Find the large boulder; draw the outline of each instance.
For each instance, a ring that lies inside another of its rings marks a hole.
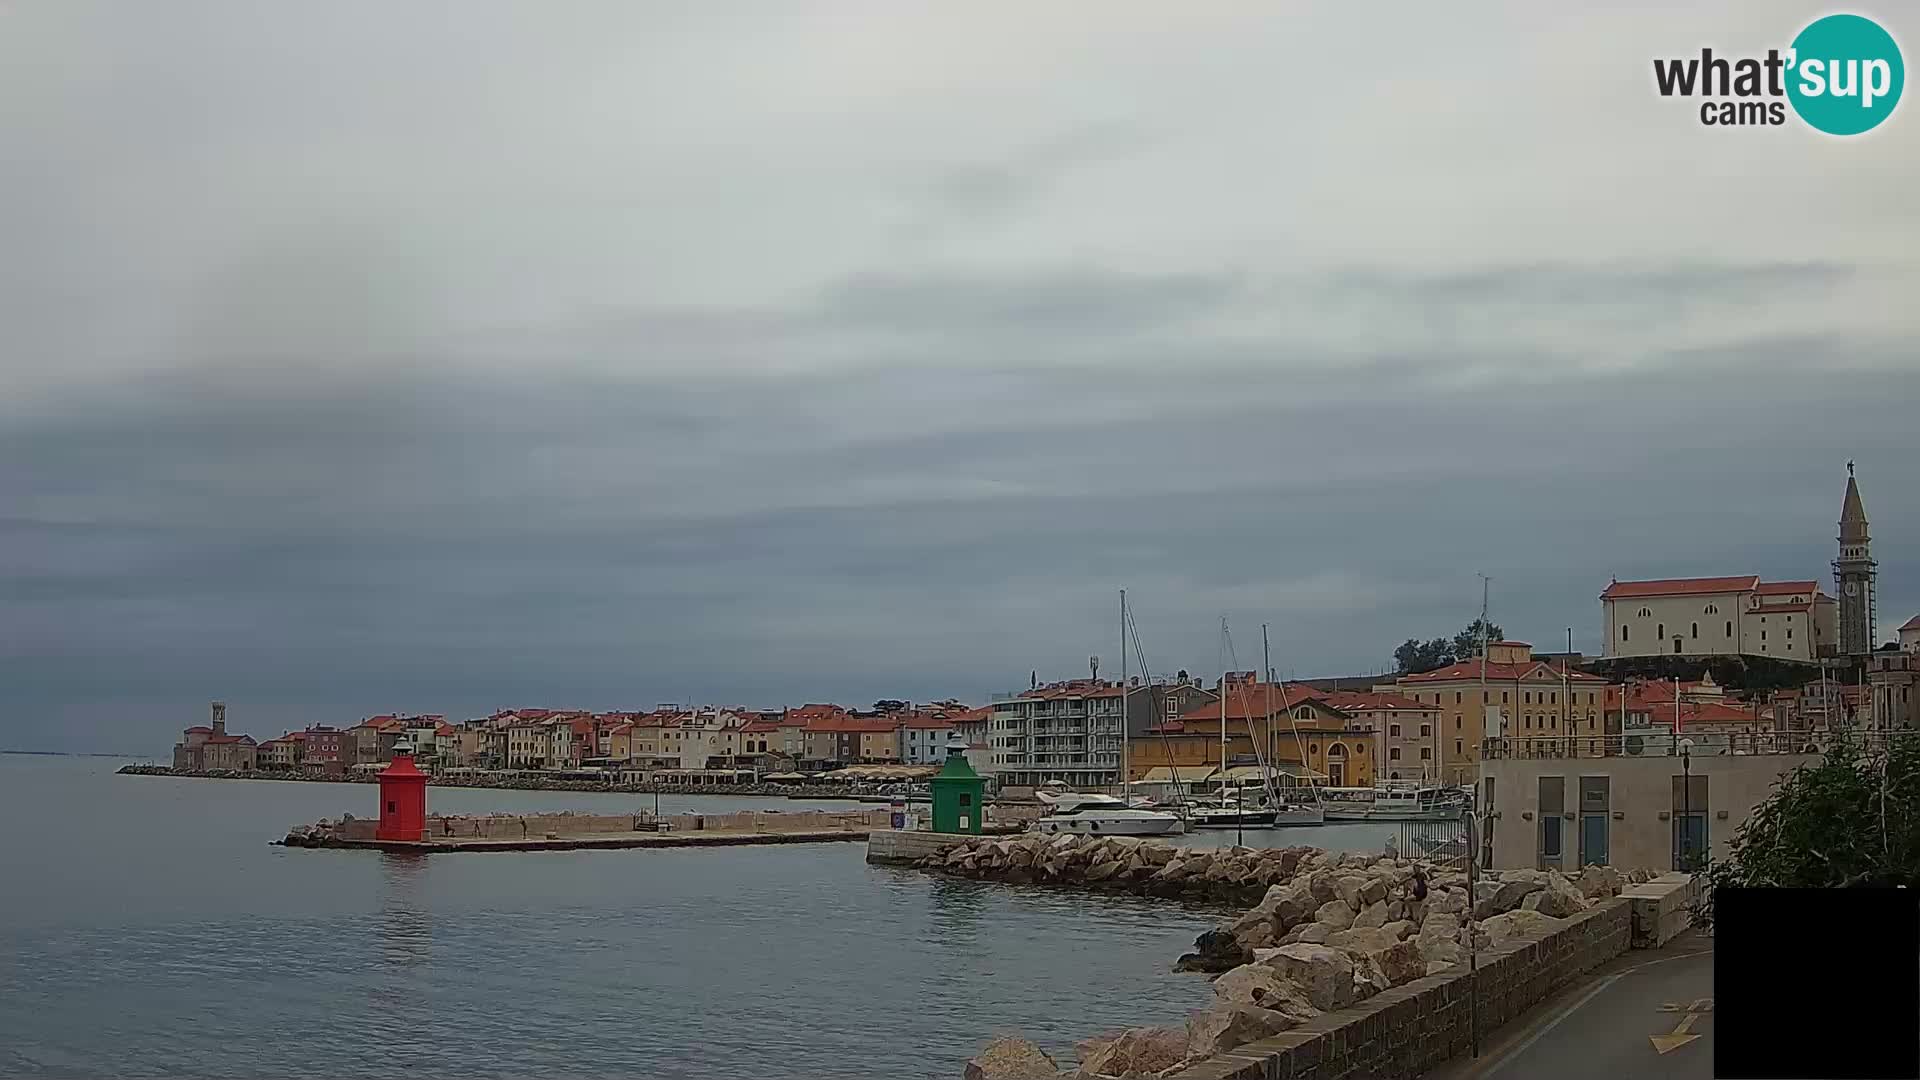
[[[1616,896],[1624,886],[1624,877],[1617,869],[1607,866],[1589,866],[1583,869],[1576,883],[1583,896],[1589,899],[1595,899]]]
[[[1483,894],[1485,898],[1475,903],[1474,918],[1482,920],[1520,908],[1528,895],[1543,890],[1546,886],[1545,881],[1527,878],[1501,882]]]
[[[1434,936],[1428,937],[1415,938],[1430,968],[1435,962],[1450,965],[1464,963],[1467,957],[1466,949],[1453,937]]]
[[[1387,904],[1383,901],[1376,901],[1369,904],[1356,915],[1351,925],[1356,928],[1377,928],[1385,925],[1388,920],[1387,915]]]
[[[1422,977],[1426,974],[1427,960],[1418,941],[1395,941],[1391,946],[1372,952],[1369,956],[1381,969],[1391,985],[1398,986]]]
[[[1391,878],[1386,875],[1376,871],[1375,876],[1371,877],[1362,887],[1360,891],[1360,898],[1363,903],[1368,904],[1378,903],[1387,900]]]
[[[1033,1042],[1015,1037],[1001,1037],[995,1039],[968,1061],[963,1073],[964,1080],[1043,1080],[1061,1075],[1055,1062]]]
[[[1341,900],[1335,899],[1320,906],[1315,912],[1314,921],[1325,924],[1334,930],[1345,929],[1351,926],[1356,916],[1356,910]]]
[[[1231,926],[1231,933],[1244,946],[1249,949],[1265,948],[1276,944],[1274,933],[1274,924],[1270,919],[1254,917],[1245,917]]]
[[[1213,986],[1215,996],[1222,1004],[1248,1006],[1278,1011],[1303,1019],[1311,1017],[1316,1011],[1302,989],[1271,963],[1253,962],[1234,969],[1216,979]]]
[[[1345,952],[1323,945],[1296,943],[1280,948],[1275,955],[1264,961],[1299,986],[1314,1007],[1323,1010],[1340,1009],[1353,999],[1353,962]]]
[[[1378,961],[1373,954],[1360,954],[1353,956],[1353,1000],[1359,1001],[1390,988],[1392,984]]]
[[[1339,877],[1332,868],[1322,867],[1314,871],[1307,880],[1310,895],[1320,905],[1339,898],[1336,886]]]
[[[1316,944],[1325,944],[1332,934],[1338,932],[1327,924],[1318,922],[1309,922],[1294,929],[1298,932],[1293,932],[1294,941]]]
[[[1368,883],[1368,879],[1360,875],[1347,875],[1339,878],[1335,884],[1336,896],[1356,912],[1366,905],[1360,896]]]
[[[1425,912],[1430,913],[1437,912],[1453,914],[1463,914],[1468,908],[1466,889],[1462,886],[1443,890],[1435,889],[1430,891],[1428,899],[1425,903]]]
[[[1496,948],[1517,935],[1543,929],[1549,929],[1559,924],[1560,920],[1533,910],[1520,909],[1495,916],[1479,924],[1479,935],[1484,936],[1485,948]]]
[[[1196,951],[1179,957],[1175,965],[1175,971],[1197,971],[1211,973],[1223,973],[1252,960],[1251,949],[1239,942],[1230,931],[1209,930],[1196,937]]]
[[[1327,946],[1342,949],[1353,953],[1366,954],[1396,943],[1399,939],[1384,928],[1356,928],[1330,933],[1324,942]]]
[[[1300,1019],[1282,1012],[1251,1006],[1222,1003],[1190,1015],[1187,1025],[1186,1048],[1189,1058],[1201,1058],[1224,1052],[1253,1041],[1276,1035],[1299,1025]]]
[[[1586,909],[1588,905],[1580,890],[1564,877],[1556,873],[1550,876],[1544,889],[1527,895],[1522,904],[1524,910],[1535,910],[1542,914],[1556,918],[1566,918]]]
[[[1417,928],[1415,922],[1403,919],[1389,922],[1381,928],[1398,939],[1405,939],[1414,935]]]
[[[1125,1077],[1152,1076],[1183,1064],[1186,1058],[1188,1039],[1186,1031],[1157,1027],[1140,1027],[1077,1043],[1081,1063],[1076,1075],[1084,1077]]]
[[[1428,915],[1421,925],[1418,935],[1423,938],[1434,937],[1444,937],[1450,939],[1457,937],[1461,926],[1459,918],[1451,913],[1433,912]]]

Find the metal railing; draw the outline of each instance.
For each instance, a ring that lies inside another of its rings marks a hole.
[[[1722,732],[1684,732],[1677,736],[1670,732],[1596,736],[1491,737],[1482,741],[1483,760],[1518,759],[1679,756],[1683,739],[1690,744],[1686,749],[1693,757],[1818,754],[1843,738],[1864,750],[1878,749],[1895,739],[1920,737],[1920,731],[1885,731],[1874,729],[1842,730]]]

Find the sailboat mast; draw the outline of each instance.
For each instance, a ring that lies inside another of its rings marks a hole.
[[[1224,615],[1221,620],[1221,647],[1222,659],[1221,666],[1222,674],[1220,691],[1221,703],[1220,726],[1220,769],[1219,796],[1224,807],[1227,779],[1228,744],[1227,731],[1228,711],[1227,706],[1228,682],[1225,658],[1225,645],[1227,630],[1227,621]]]
[[[1120,628],[1121,660],[1120,688],[1121,700],[1121,745],[1120,764],[1124,803],[1131,806],[1131,784],[1128,747],[1129,739],[1129,697],[1127,681],[1128,665],[1126,590],[1120,589]]]

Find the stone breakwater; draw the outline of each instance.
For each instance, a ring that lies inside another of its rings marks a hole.
[[[484,849],[489,845],[522,842],[617,838],[639,833],[711,837],[729,834],[774,836],[844,834],[863,838],[869,830],[886,825],[889,813],[884,807],[867,810],[793,812],[746,810],[720,814],[683,813],[655,818],[647,814],[611,815],[564,811],[540,814],[430,815],[425,820],[424,842]],[[289,847],[316,848],[357,847],[376,839],[378,821],[346,814],[337,821],[329,819],[292,827],[276,844]]]
[[[674,784],[622,783],[558,778],[431,776],[429,786],[499,790],[526,790],[631,794],[666,794],[830,798],[854,798],[879,794],[876,789],[862,785],[810,783],[803,786],[772,784],[718,784],[694,786]],[[349,773],[330,775],[276,771],[181,770],[159,765],[126,765],[117,770],[119,774],[214,779],[297,781],[337,783],[377,783],[378,773]]]
[[[1015,1037],[996,1039],[966,1065],[966,1080],[1031,1080],[1046,1077],[1164,1077],[1250,1042],[1280,1034],[1327,1013],[1346,1009],[1382,992],[1466,964],[1468,949],[1495,950],[1519,935],[1549,932],[1653,873],[1593,867],[1572,878],[1553,872],[1522,870],[1483,873],[1469,895],[1466,873],[1424,863],[1351,853],[1337,856],[1312,848],[1194,852],[1130,838],[1033,837],[967,842],[917,864],[936,871],[1014,883],[1045,882],[1214,900],[1256,894],[1257,902],[1240,917],[1200,936],[1196,952],[1178,958],[1176,968],[1213,973],[1215,1002],[1190,1016],[1184,1028],[1142,1026],[1078,1042],[1079,1067],[1068,1072],[1031,1042]]]

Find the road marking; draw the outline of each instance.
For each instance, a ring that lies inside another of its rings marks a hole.
[[[1663,1012],[1685,1011],[1683,1016],[1670,1034],[1649,1036],[1650,1042],[1658,1054],[1664,1055],[1701,1037],[1690,1032],[1700,1013],[1712,1010],[1712,998],[1701,998],[1683,1006],[1675,1003],[1665,1003],[1659,1009]]]
[[[1641,963],[1604,977],[1584,995],[1522,1041],[1471,1075],[1477,1078],[1491,1077],[1556,1027],[1564,1020],[1623,977],[1662,963],[1703,955],[1711,955],[1712,949],[1676,953]]]

